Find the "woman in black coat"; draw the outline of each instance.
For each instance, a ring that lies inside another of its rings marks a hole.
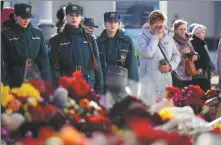
[[[202,25],[198,25],[194,27],[193,32],[193,36],[191,40],[191,42],[195,50],[199,55],[200,59],[198,59],[195,63],[196,68],[197,72],[198,75],[194,76],[192,82],[192,84],[200,86],[202,90],[206,91],[211,88],[211,81],[210,83],[211,75],[211,62],[210,57],[208,51],[207,45],[205,41],[206,29],[206,27]]]

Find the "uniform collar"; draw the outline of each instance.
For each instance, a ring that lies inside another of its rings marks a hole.
[[[64,30],[64,32],[70,34],[68,35],[74,34],[75,35],[79,35],[83,34],[83,30],[82,26],[81,26],[77,28],[73,28],[71,25],[67,24],[66,23]]]
[[[106,41],[105,40],[110,38],[110,36],[109,38],[106,30],[107,29],[103,30],[100,36],[100,40],[102,41]],[[114,37],[114,38],[118,38],[125,39],[125,36],[123,31],[121,30],[117,30],[117,32],[115,36]]]
[[[21,27],[20,25],[16,23],[12,24],[12,28],[15,28],[16,30],[23,31],[27,31],[31,29],[32,27],[33,29],[33,24],[32,26],[31,21],[26,28]]]

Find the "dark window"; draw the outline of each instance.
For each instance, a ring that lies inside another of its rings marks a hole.
[[[116,4],[116,11],[120,13],[121,17],[122,22],[123,21],[125,28],[141,28],[144,23],[148,20],[148,16],[153,10],[158,9],[159,9],[159,2],[133,2],[117,1]]]

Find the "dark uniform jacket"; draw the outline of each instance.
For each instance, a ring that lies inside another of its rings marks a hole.
[[[2,36],[1,40],[2,46],[2,58],[1,62],[2,66],[2,79],[3,83],[10,85],[12,87],[19,87],[23,83],[24,79],[25,68],[27,59],[29,59],[29,65],[33,65],[37,66],[40,72],[35,72],[41,74],[39,75],[43,78],[42,79],[50,82],[51,80],[51,75],[49,62],[47,50],[46,48],[44,39],[42,33],[39,29],[33,27],[31,23],[26,27],[28,28],[23,28],[19,25],[15,23],[11,23],[10,28],[5,28],[2,32],[1,36]]]
[[[131,38],[124,34],[124,32],[120,30],[118,30],[115,36],[115,37],[112,38],[108,37],[106,30],[103,30],[103,31],[99,37],[97,38],[97,42],[100,54],[101,61],[102,67],[103,69],[105,66],[105,62],[108,64],[106,65],[111,65],[117,61],[122,61],[123,63],[123,67],[127,68],[128,70],[128,78],[135,81],[138,81],[139,78],[138,73],[138,67],[137,60],[135,56],[135,52],[133,46],[133,44]]]
[[[64,29],[63,32],[56,35],[50,39],[49,44],[49,57],[51,65],[52,70],[52,74],[56,74],[56,72],[59,72],[59,77],[64,76],[72,76],[72,73],[77,70],[80,70],[83,74],[86,80],[91,86],[93,89],[94,87],[96,92],[101,93],[103,90],[103,76],[101,68],[100,59],[98,51],[97,44],[95,40],[91,35],[87,34],[90,38],[90,42],[92,43],[93,49],[89,48],[88,42],[84,34],[85,34],[82,27],[77,28],[73,28],[73,27],[67,24]],[[95,70],[93,67],[92,52],[95,56],[97,61],[98,66],[98,70]],[[53,80],[56,84],[58,80],[58,76],[54,75],[53,76]]]

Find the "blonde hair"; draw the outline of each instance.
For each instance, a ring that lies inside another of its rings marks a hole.
[[[122,21],[118,21],[119,23],[119,28],[118,29],[120,30],[124,30],[124,25]],[[104,22],[103,24],[103,28],[106,29],[105,23],[107,22]]]
[[[197,25],[193,28],[192,34],[193,33],[195,35],[196,35],[203,30],[207,30],[207,29],[204,25],[200,24],[199,24]]]
[[[158,10],[154,10],[154,12],[153,10],[149,16],[149,24],[151,25],[158,21],[165,21],[166,20],[166,16],[160,11]]]
[[[176,20],[173,24],[173,28],[171,29],[176,30],[177,30],[177,28],[181,25],[185,24],[186,26],[188,24],[187,21],[181,20],[183,19],[180,19]]]

